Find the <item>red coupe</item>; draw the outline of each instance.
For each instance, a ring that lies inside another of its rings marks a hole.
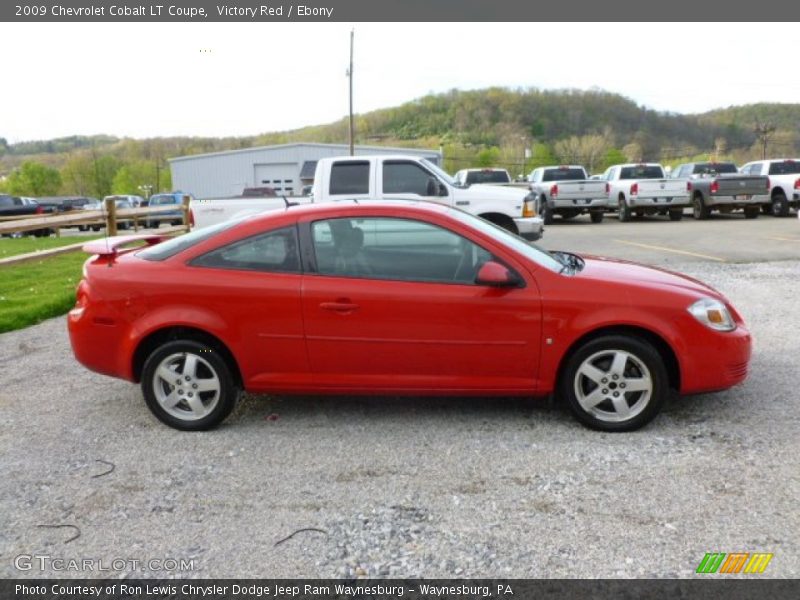
[[[230,413],[242,388],[255,393],[544,396],[556,393],[584,425],[607,431],[635,430],[652,420],[671,389],[687,394],[726,389],[746,379],[752,339],[741,317],[722,294],[697,280],[659,269],[617,260],[546,251],[466,212],[423,202],[350,202],[297,206],[223,223],[171,239],[154,236],[126,236],[91,242],[84,249],[94,255],[87,262],[67,324],[75,357],[90,370],[140,383],[148,406],[162,422],[179,429],[198,430],[216,426]],[[145,248],[122,249],[136,239],[148,243]]]

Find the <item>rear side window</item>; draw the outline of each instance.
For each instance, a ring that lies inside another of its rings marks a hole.
[[[638,166],[624,167],[621,170],[620,179],[664,179],[664,174],[662,168],[659,166],[637,165]]]
[[[332,164],[331,172],[329,193],[332,195],[365,194],[369,193],[369,175],[370,163],[367,161],[346,161]]]
[[[548,169],[544,171],[542,182],[572,180],[584,180],[586,177],[584,171],[578,168],[560,168],[556,169]]]
[[[191,262],[192,266],[240,270],[251,270],[267,272],[284,272],[297,273],[301,272],[296,232],[295,227],[288,227],[238,241],[212,251],[197,258]]]
[[[235,219],[230,219],[209,227],[190,232],[146,248],[137,252],[136,256],[147,260],[156,261],[164,260],[176,254],[218,234],[240,223],[244,219],[239,218]]]
[[[794,161],[785,161],[781,162],[771,163],[769,167],[769,175],[800,174],[800,162]]]

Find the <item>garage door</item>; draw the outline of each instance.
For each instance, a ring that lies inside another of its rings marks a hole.
[[[280,163],[276,164],[254,164],[254,183],[255,187],[271,187],[279,194],[292,195],[299,194],[299,187],[296,179],[299,169],[298,163]]]

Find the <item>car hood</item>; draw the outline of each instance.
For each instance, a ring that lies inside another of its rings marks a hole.
[[[725,301],[724,296],[712,287],[694,278],[664,269],[645,265],[633,262],[596,256],[582,256],[585,261],[584,268],[579,272],[578,277],[633,286],[659,287],[683,292],[693,296],[710,296]]]

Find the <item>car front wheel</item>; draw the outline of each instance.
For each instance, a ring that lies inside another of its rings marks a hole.
[[[155,416],[167,425],[180,430],[205,430],[215,427],[230,414],[240,393],[228,364],[215,348],[193,340],[176,340],[165,343],[152,352],[144,364],[141,384],[146,403]]]
[[[613,432],[632,431],[640,428],[652,420],[661,409],[668,392],[668,377],[661,357],[652,345],[638,337],[618,336],[605,336],[587,342],[570,357],[559,383],[560,393],[574,415],[583,424],[594,429]]]

